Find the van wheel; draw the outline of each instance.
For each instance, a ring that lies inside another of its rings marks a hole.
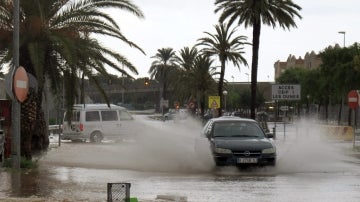
[[[90,142],[99,143],[102,141],[103,137],[103,135],[99,132],[94,132],[96,133],[92,133],[90,137]]]

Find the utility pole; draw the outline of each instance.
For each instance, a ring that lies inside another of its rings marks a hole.
[[[12,168],[15,169],[20,169],[20,155],[21,157],[20,148],[20,104],[15,95],[12,101],[12,138],[11,142],[12,142],[11,148]],[[13,21],[14,19],[13,25],[14,23],[13,38],[13,65],[14,65],[12,70],[13,74],[19,66],[19,0],[13,0],[14,6],[13,10],[14,8],[13,14],[14,12]]]

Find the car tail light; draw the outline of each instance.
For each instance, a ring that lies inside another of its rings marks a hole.
[[[83,131],[84,130],[84,126],[81,122],[79,126],[80,131]]]

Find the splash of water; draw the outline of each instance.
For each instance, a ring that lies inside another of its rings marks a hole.
[[[179,121],[168,121],[164,122],[160,121],[149,120],[144,117],[137,117],[136,124],[133,129],[136,134],[135,142],[109,143],[100,144],[80,143],[67,143],[58,148],[51,151],[43,158],[41,162],[67,166],[106,169],[124,169],[155,172],[192,172],[215,173],[230,175],[236,175],[249,174],[249,170],[239,172],[239,170],[233,167],[215,168],[209,149],[208,141],[200,138],[200,132],[203,125],[198,121],[191,118]],[[278,137],[275,141],[277,147],[278,159],[276,167],[269,167],[250,170],[251,174],[257,174],[261,175],[265,174],[273,175],[285,173],[324,172],[339,172],[347,169],[346,165],[343,161],[352,161],[344,153],[343,147],[337,146],[347,144],[345,143],[335,143],[325,138],[324,131],[313,121],[307,121],[303,120],[286,126],[286,135],[281,136],[282,131],[278,132]],[[283,128],[283,126],[278,124],[277,129]]]

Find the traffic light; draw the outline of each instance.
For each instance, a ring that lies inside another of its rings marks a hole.
[[[149,78],[146,77],[144,81],[144,85],[147,86],[151,85],[150,84]]]

